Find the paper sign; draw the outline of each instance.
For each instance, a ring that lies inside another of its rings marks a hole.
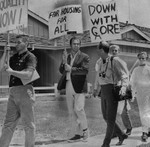
[[[12,30],[19,29],[19,30],[24,28],[27,27],[27,16],[28,12],[27,14],[28,9],[27,6],[28,0],[0,0],[0,33],[4,33],[4,32]]]
[[[34,81],[40,78],[39,74],[38,74],[37,70],[34,70],[34,71],[31,78],[29,79],[21,79],[21,80],[23,84],[24,85],[25,85]]]
[[[111,2],[104,3],[100,2],[94,3],[90,3],[86,4],[86,9],[88,17],[88,27],[90,31],[90,35],[92,43],[93,42],[100,42],[98,41],[103,40],[107,41],[110,40],[119,39],[121,38],[120,31],[119,21],[117,11],[117,5],[115,1],[111,1]]]
[[[64,6],[56,9],[49,13],[49,38],[51,39],[62,36],[66,34],[68,33],[66,32],[71,32],[76,31],[78,33],[83,33],[82,16],[82,10],[81,5],[67,5],[69,6]]]

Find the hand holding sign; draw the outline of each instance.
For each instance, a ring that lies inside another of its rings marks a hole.
[[[4,48],[4,52],[6,53],[6,52],[10,51],[10,45],[6,45]]]
[[[67,63],[67,57],[68,55],[66,49],[64,49],[62,57],[64,65],[65,64]]]
[[[6,54],[5,59],[5,65],[6,63],[9,67],[9,59],[10,49],[10,45],[6,44],[6,46],[4,48],[4,54]]]

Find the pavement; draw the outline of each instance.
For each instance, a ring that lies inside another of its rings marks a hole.
[[[100,135],[99,135],[91,137],[88,140],[88,142],[81,142],[83,141],[73,143],[69,143],[65,140],[58,139],[56,140],[44,139],[42,140],[39,136],[39,141],[36,137],[35,147],[101,147],[104,138],[104,134]],[[139,128],[135,128],[132,130],[132,134],[127,138],[129,139],[124,140],[123,144],[119,147],[150,147],[150,138],[148,138],[147,142],[143,143],[140,138],[142,133],[142,129],[140,126]],[[24,147],[24,134],[23,130],[16,130],[14,134],[13,139],[12,139],[10,147]],[[114,147],[117,145],[114,145],[118,142],[118,138],[113,138],[111,142],[110,147]]]
[[[51,138],[48,133],[47,136],[40,136],[37,134],[36,133],[36,138],[35,147],[101,147],[102,144],[104,139],[105,134],[89,137],[88,142],[81,142],[83,141],[73,143],[69,143],[65,140],[63,140],[60,138],[54,139],[56,140],[51,140]],[[132,133],[128,138],[129,139],[124,140],[123,144],[119,147],[150,147],[150,138],[148,138],[147,142],[143,143],[142,141],[141,143],[142,128],[140,127],[136,128],[133,128]],[[24,147],[24,139],[25,135],[23,129],[21,128],[15,130],[11,143],[9,147]],[[114,147],[117,145],[114,145],[118,142],[118,138],[113,138],[111,142],[110,147]],[[90,101],[89,99],[91,105],[95,107],[96,107],[96,104],[98,105],[97,107],[99,108],[99,101]],[[96,113],[95,110],[92,114],[92,115],[97,114],[99,114],[99,112],[96,108]],[[0,102],[6,101],[8,99],[6,98],[3,99],[2,98]],[[1,132],[1,125],[0,127],[0,134]],[[88,106],[89,102],[88,104],[87,102],[87,108]],[[97,103],[93,103],[91,102],[96,102]],[[0,146],[1,147],[1,144]]]

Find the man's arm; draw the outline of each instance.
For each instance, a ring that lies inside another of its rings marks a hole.
[[[5,70],[9,73],[9,74],[19,78],[22,79],[30,79],[32,76],[34,69],[30,68],[26,69],[27,70],[18,71],[14,70],[9,67]]]
[[[94,84],[93,95],[94,97],[98,96],[98,95],[100,91],[101,87],[99,83],[99,71],[96,71],[95,80]]]
[[[19,78],[22,79],[30,79],[31,78],[33,73],[36,68],[37,62],[36,57],[32,54],[30,54],[30,55],[26,57],[26,62],[25,60],[26,64],[26,68],[21,71],[13,70],[9,65],[8,68],[6,70],[9,74]]]
[[[8,61],[7,62],[8,55],[10,48],[11,47],[5,47],[4,50],[4,52],[0,60],[0,71],[3,71],[4,70],[6,66]]]
[[[122,60],[118,58],[117,61],[114,57],[114,68],[116,72],[115,72],[117,77],[120,77],[121,82],[122,86],[123,86],[127,87],[129,83],[129,72],[127,68],[126,63]]]
[[[121,88],[119,93],[123,96],[125,95],[127,87],[129,84],[129,73],[125,62],[119,58],[117,59],[119,60],[115,60],[115,57],[114,59],[115,63],[114,61],[114,66],[116,77],[120,77],[122,87]]]
[[[88,55],[85,55],[85,56],[82,62],[80,67],[72,67],[71,70],[72,74],[81,74],[86,75],[88,73],[89,67],[89,63],[90,59]]]
[[[99,71],[101,62],[102,59],[100,57],[96,62],[95,67],[95,71]]]
[[[62,75],[64,73],[65,69],[65,64],[67,64],[67,59],[68,55],[66,50],[64,50],[62,56],[62,61],[59,68],[59,71]]]

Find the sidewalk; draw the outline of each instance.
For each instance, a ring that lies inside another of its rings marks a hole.
[[[104,135],[97,135],[99,136],[90,137],[88,141],[89,142],[83,142],[69,143],[67,141],[59,140],[43,140],[45,139],[39,141],[36,139],[35,147],[101,147],[104,137]],[[140,139],[141,134],[141,127],[139,128],[134,128],[132,132],[132,134],[128,139],[124,140],[123,145],[119,146],[122,147],[150,147],[150,138],[148,139],[146,143],[142,143]],[[24,147],[24,135],[23,131],[16,131],[16,132],[13,137],[13,139],[11,143],[10,147]],[[118,138],[114,138],[116,139],[112,139],[110,147],[115,147],[115,145],[118,141]]]

